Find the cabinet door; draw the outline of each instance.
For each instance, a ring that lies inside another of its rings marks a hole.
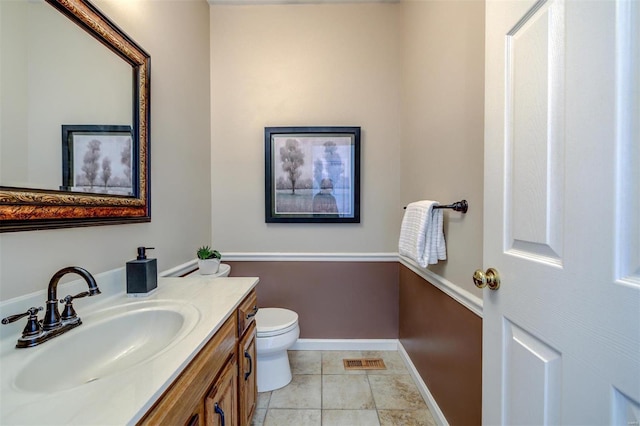
[[[256,343],[256,327],[254,322],[240,341],[238,355],[240,358],[240,368],[238,380],[239,382],[239,416],[242,426],[246,426],[250,425],[256,407],[257,391],[256,366],[257,368]]]
[[[227,363],[205,399],[205,412],[206,420],[205,424],[208,426],[234,426],[238,425],[237,392],[237,363],[234,355]]]

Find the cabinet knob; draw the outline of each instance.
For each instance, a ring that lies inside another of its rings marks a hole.
[[[253,317],[257,314],[258,308],[256,304],[252,309],[251,313],[249,313],[246,315],[246,319],[249,319]]]

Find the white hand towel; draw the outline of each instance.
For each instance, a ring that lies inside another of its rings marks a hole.
[[[441,209],[432,209],[438,203],[434,201],[425,200],[411,203],[407,206],[402,223],[399,244],[399,254],[406,256],[417,262],[421,267],[425,267],[430,264],[434,264],[441,260],[446,260],[446,247],[443,230],[443,213]]]

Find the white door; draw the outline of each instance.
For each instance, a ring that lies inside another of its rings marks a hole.
[[[483,368],[483,424],[522,424],[639,425],[640,417],[640,1],[587,0],[509,1],[486,1],[486,26],[484,268],[497,268],[502,279],[499,290],[484,289]]]

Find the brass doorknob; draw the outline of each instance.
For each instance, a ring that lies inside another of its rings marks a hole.
[[[484,288],[486,285],[491,290],[497,290],[500,286],[500,278],[499,274],[497,270],[493,268],[488,268],[486,273],[479,269],[474,272],[473,277],[474,284],[479,288]]]

